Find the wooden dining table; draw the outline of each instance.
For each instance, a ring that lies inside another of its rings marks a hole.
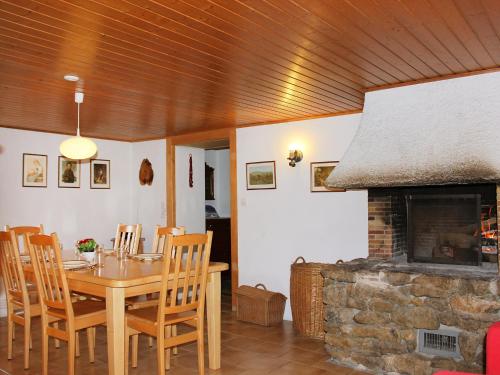
[[[160,290],[163,261],[142,261],[131,258],[119,259],[113,254],[102,256],[102,265],[91,269],[68,271],[66,273],[70,290],[79,293],[83,293],[104,298],[106,302],[108,361],[109,375],[125,375],[125,369],[125,298],[156,292]],[[210,262],[206,296],[209,368],[214,369],[220,368],[221,292],[221,272],[229,268],[227,263]],[[63,260],[75,259],[75,255],[68,252],[63,252]]]

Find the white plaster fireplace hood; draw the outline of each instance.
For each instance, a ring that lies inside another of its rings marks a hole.
[[[325,182],[328,187],[355,188],[455,184],[500,181],[500,73],[490,73],[471,76],[366,93],[364,110],[360,126],[351,144],[338,166]]]

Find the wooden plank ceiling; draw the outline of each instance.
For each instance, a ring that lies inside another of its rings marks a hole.
[[[82,135],[125,140],[143,140],[202,130],[346,113],[362,109],[364,92],[371,88],[493,68],[500,65],[500,0],[184,0],[0,0],[0,126],[74,134],[76,125],[76,106],[73,101],[74,84],[62,80],[65,73],[75,72],[83,79],[78,86],[87,94],[82,109]]]

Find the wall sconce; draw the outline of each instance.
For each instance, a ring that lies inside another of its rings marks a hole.
[[[303,156],[303,152],[297,149],[292,149],[294,150],[289,150],[289,157],[286,159],[289,160],[289,166],[294,167],[297,165],[295,164],[299,162],[302,160]]]

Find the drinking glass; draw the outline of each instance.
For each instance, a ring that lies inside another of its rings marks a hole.
[[[121,260],[126,258],[128,254],[128,246],[126,245],[120,245],[120,247],[118,249],[117,258]]]
[[[96,253],[96,260],[95,258],[96,266],[99,267],[103,267],[103,256],[104,258],[103,250],[103,246],[99,244],[98,244],[95,251]]]

